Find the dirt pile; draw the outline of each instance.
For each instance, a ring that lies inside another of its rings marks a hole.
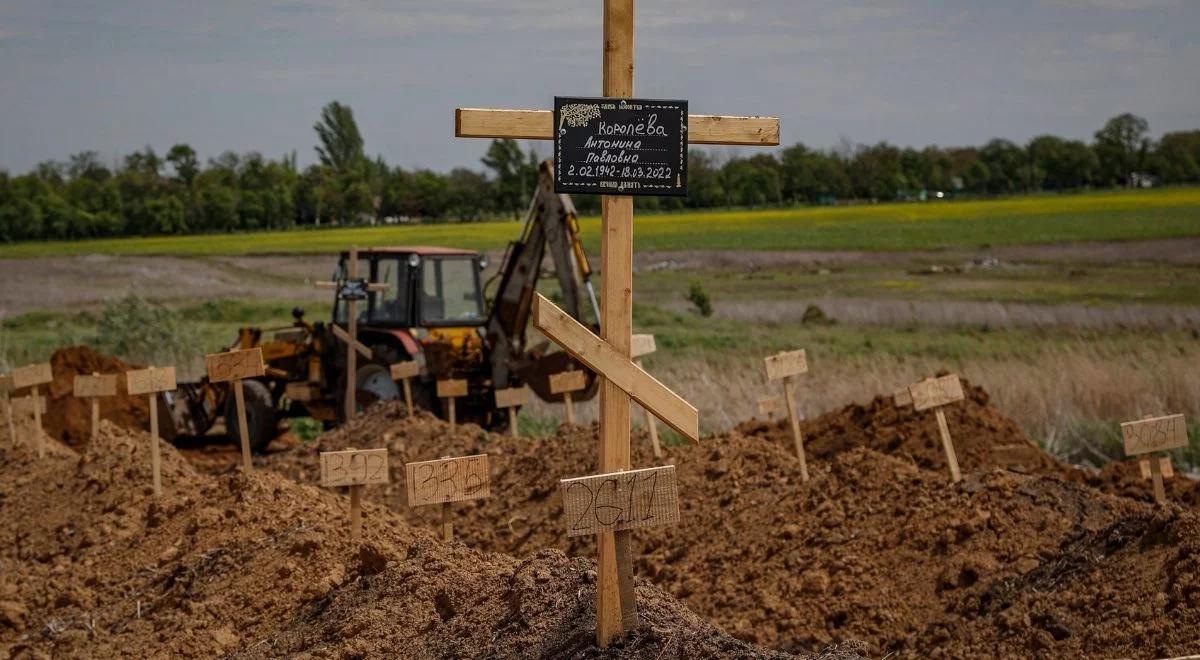
[[[101,417],[123,428],[149,429],[149,410],[147,397],[127,395],[124,372],[138,368],[113,357],[102,354],[87,346],[76,346],[56,350],[50,360],[54,379],[47,389],[47,413],[43,419],[45,429],[50,436],[74,448],[81,448],[87,443],[91,430],[91,402],[73,397],[75,375],[89,375],[94,373],[118,375],[118,396],[100,398]]]
[[[685,601],[695,611],[744,640],[786,650],[812,650],[840,640],[864,639],[871,653],[929,657],[1020,655],[1178,655],[1196,648],[1195,624],[1200,623],[1200,546],[1184,539],[1198,526],[1195,512],[1176,506],[1161,511],[1131,499],[1107,495],[1063,475],[1071,471],[1029,447],[996,451],[987,444],[1017,445],[1023,435],[986,405],[986,395],[973,388],[965,412],[950,417],[962,429],[965,482],[949,484],[932,418],[927,431],[912,414],[889,409],[882,399],[825,416],[845,428],[846,440],[837,444],[835,431],[814,427],[813,480],[802,484],[788,435],[774,442],[736,432],[707,439],[698,447],[670,447],[665,462],[677,465],[682,523],[675,527],[636,531],[637,573]],[[385,503],[420,527],[436,528],[437,507],[406,508],[403,462],[486,451],[491,459],[492,499],[455,505],[455,532],[470,547],[536,557],[546,547],[591,558],[591,538],[566,539],[557,479],[594,472],[597,441],[594,428],[561,429],[557,436],[539,441],[489,434],[469,425],[451,428],[426,414],[407,420],[402,405],[383,403],[346,427],[321,436],[318,446],[275,455],[267,463],[300,479],[315,481],[318,449],[390,447],[393,483],[367,489],[366,498]],[[636,466],[654,465],[645,437],[634,437]],[[986,464],[994,456],[1012,471]]]
[[[441,543],[380,507],[366,503],[363,543],[348,541],[346,498],[263,471],[212,476],[198,473],[171,447],[163,446],[163,497],[151,496],[148,436],[104,423],[99,438],[81,455],[53,441],[46,460],[37,460],[26,447],[0,447],[0,654],[17,658],[147,656],[210,657],[232,654],[254,657],[307,653],[329,657],[449,657],[483,654],[500,657],[658,657],[780,657],[727,636],[650,583],[638,581],[644,616],[622,645],[603,651],[593,645],[587,614],[595,597],[593,564],[549,550],[523,560]]]

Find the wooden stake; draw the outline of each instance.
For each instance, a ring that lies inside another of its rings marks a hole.
[[[8,430],[11,442],[11,446],[15,449],[17,445],[17,439],[12,402],[9,394],[7,391],[3,393],[3,400],[5,407]]]
[[[348,422],[356,413],[356,362],[357,356],[355,347],[352,341],[347,343],[347,359],[345,405],[345,418]],[[350,299],[345,301],[347,306],[347,326],[349,335],[353,340],[357,340],[357,325],[356,300]],[[349,252],[348,279],[352,280],[357,278],[358,266],[358,252],[356,247],[351,247]]]
[[[407,412],[410,417],[414,415],[414,409],[411,385],[410,381],[407,377],[402,380],[402,385],[407,408]]]
[[[518,421],[516,409],[515,407],[508,407],[508,414],[510,426],[510,434],[514,437],[519,437]]]
[[[935,411],[942,441],[953,482],[956,483],[962,479],[960,470],[944,411],[942,406],[937,406]]]
[[[809,474],[807,469],[806,458],[795,399],[795,387],[794,376],[788,376],[783,379],[784,397],[795,445],[796,453],[800,463],[801,477],[804,482],[809,481]]]
[[[159,443],[157,393],[149,394],[150,419],[151,427],[150,432],[152,475],[153,493],[156,498],[162,495],[161,477],[161,461]]]
[[[572,397],[570,392],[566,392],[563,394],[564,398],[564,402],[566,409],[566,413],[567,423],[572,426],[576,424]]]
[[[443,540],[448,543],[453,541],[452,502],[443,502],[441,511],[442,517],[441,524]]]
[[[1160,505],[1165,505],[1167,501],[1165,491],[1161,461],[1157,455],[1152,455],[1149,462],[1155,500]]]
[[[455,397],[446,397],[448,416],[448,422],[450,427],[453,428],[456,426],[456,416]]]
[[[360,540],[361,536],[362,523],[361,504],[361,497],[362,485],[349,485],[350,503],[351,533],[351,541],[356,542]]]
[[[243,468],[247,473],[253,469],[247,421],[243,385],[242,379],[238,378],[231,381],[235,397],[235,401],[237,412],[237,419],[239,427],[241,447],[243,462]]]
[[[90,397],[91,411],[91,433],[90,437],[94,440],[97,436],[100,419],[100,406],[98,397]],[[93,372],[93,376],[99,377],[99,372]]]
[[[40,398],[39,385],[34,385],[31,390],[33,402],[34,418],[35,424],[34,431],[37,454],[39,459],[43,458],[45,453],[45,443],[44,432],[42,428]]]

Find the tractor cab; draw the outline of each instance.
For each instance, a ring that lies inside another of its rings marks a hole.
[[[486,265],[486,258],[473,251],[434,247],[396,247],[358,250],[357,276],[371,283],[388,284],[387,291],[367,292],[365,303],[357,306],[358,324],[377,328],[422,328],[426,329],[477,328],[486,324],[487,317],[482,290],[481,271]],[[342,253],[333,278],[340,281],[346,277],[349,253]],[[346,304],[335,299],[334,320],[340,324],[346,323]]]

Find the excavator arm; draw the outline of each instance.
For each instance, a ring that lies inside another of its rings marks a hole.
[[[492,378],[496,388],[508,387],[516,379],[524,381],[545,401],[560,398],[549,393],[548,376],[572,367],[585,369],[564,352],[546,353],[547,342],[531,347],[527,344],[526,330],[544,259],[549,252],[559,287],[562,308],[575,319],[595,330],[598,326],[587,318],[599,320],[598,302],[590,280],[591,268],[580,240],[577,216],[569,196],[554,193],[553,161],[547,160],[540,164],[538,182],[520,238],[509,245],[496,278],[500,280],[492,304],[487,327],[487,339],[490,347]],[[589,387],[577,399],[590,398],[596,391],[594,377],[589,371]]]

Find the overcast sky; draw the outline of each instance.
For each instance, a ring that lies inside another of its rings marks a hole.
[[[324,103],[337,99],[353,107],[370,155],[380,154],[391,164],[447,169],[462,164],[476,169],[486,141],[453,138],[454,107],[550,108],[554,94],[588,96],[600,93],[601,0],[186,0],[0,0],[0,167],[23,172],[40,161],[92,149],[107,161],[148,144],[161,153],[177,142],[188,142],[207,158],[229,149],[277,157],[296,149],[302,164],[314,161],[314,124]],[[867,3],[850,0],[637,0],[637,95],[688,99],[694,113],[779,115],[785,142],[830,147],[842,139],[918,146],[980,144],[994,136],[1023,141],[1042,132],[1087,139],[1109,116],[1128,111],[1148,118],[1152,132],[1200,128],[1200,0],[901,0]]]

